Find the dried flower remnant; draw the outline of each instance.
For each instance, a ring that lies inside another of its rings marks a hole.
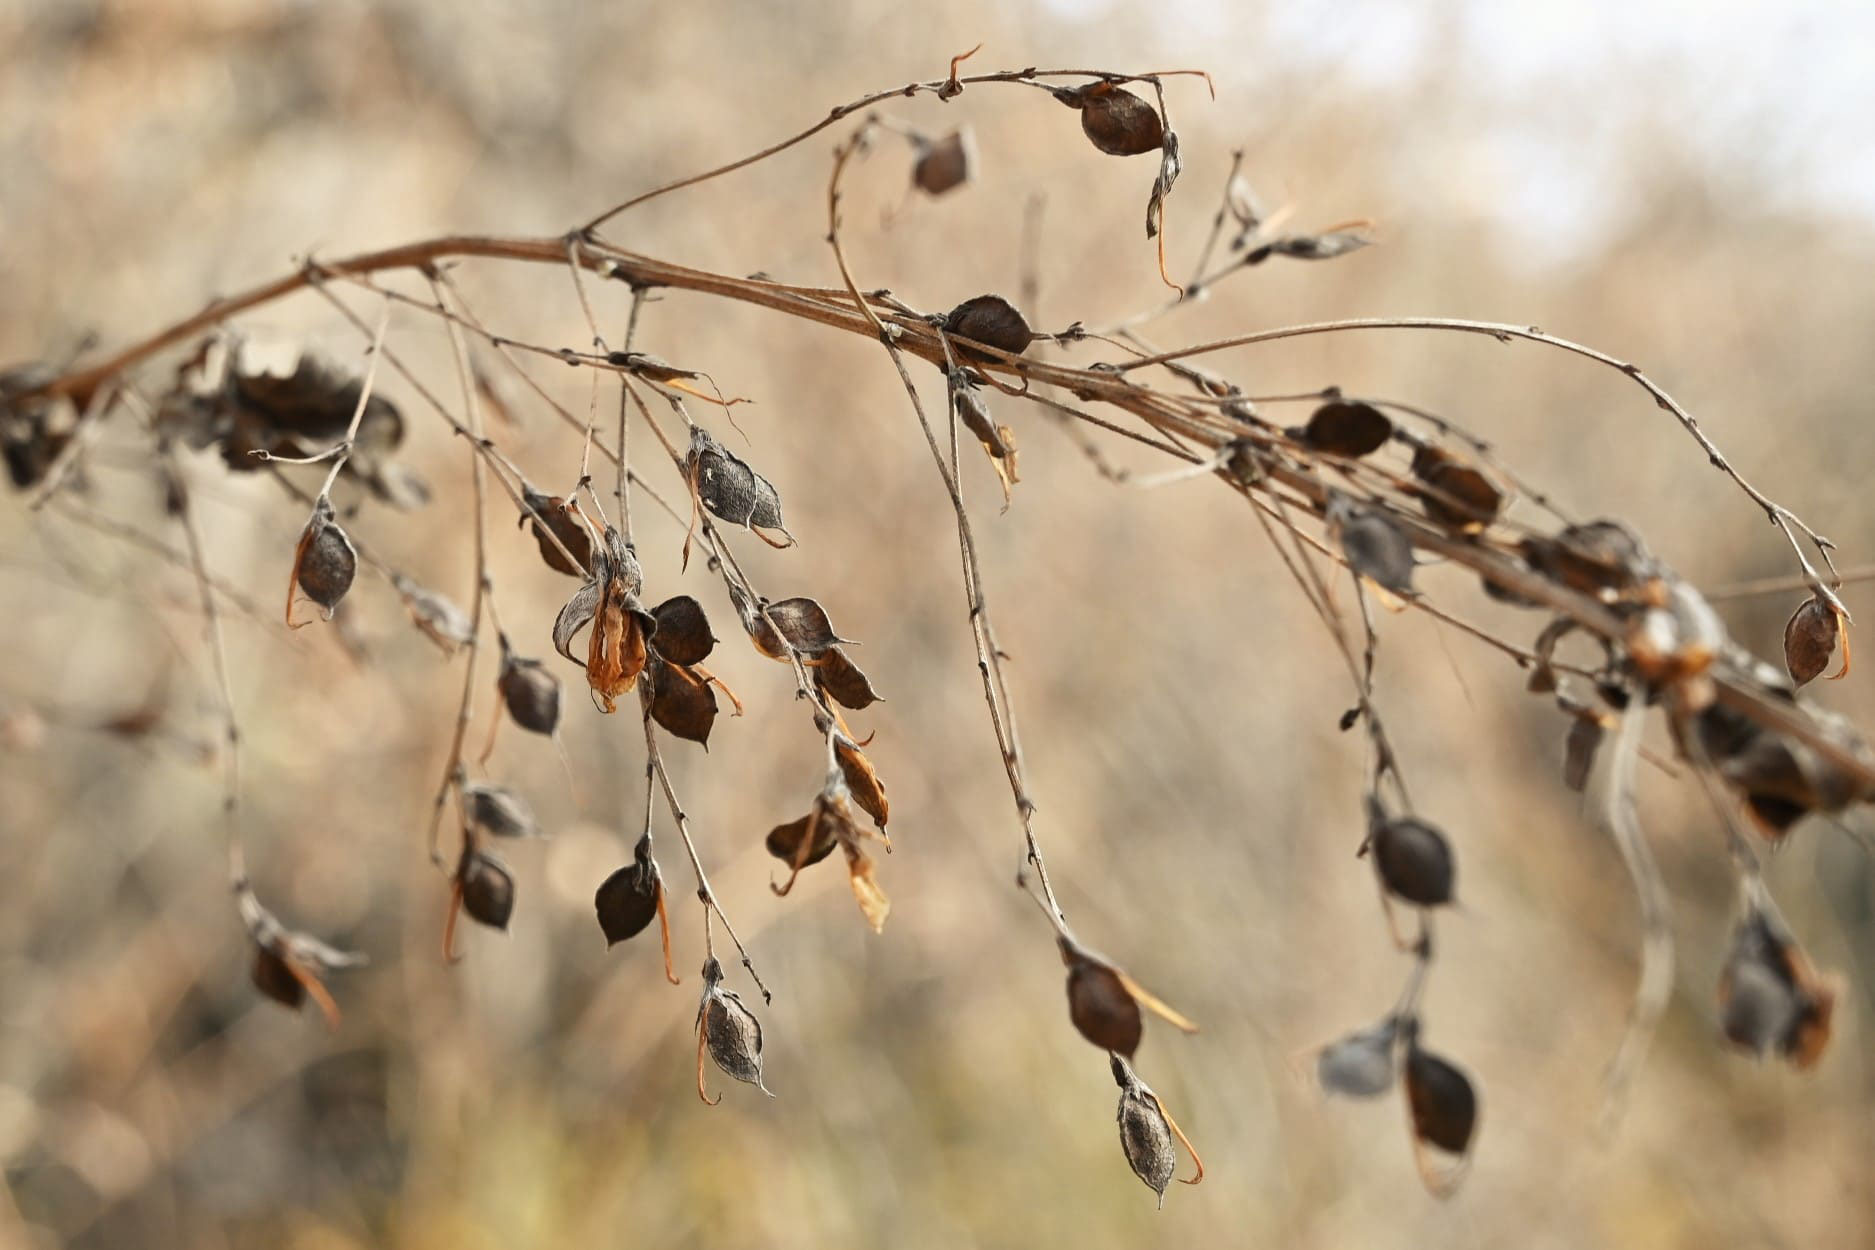
[[[1190,1142],[1165,1110],[1156,1093],[1140,1079],[1120,1055],[1110,1053],[1110,1070],[1121,1091],[1116,1114],[1123,1153],[1136,1176],[1154,1192],[1162,1209],[1164,1194],[1176,1171],[1175,1140],[1183,1145],[1194,1161],[1194,1175],[1180,1182],[1194,1186],[1203,1180],[1204,1167]]]
[[[912,176],[913,185],[927,194],[936,197],[967,183],[973,175],[975,164],[975,147],[972,133],[968,127],[962,127],[932,141],[916,135],[912,140],[917,153]]]
[[[521,515],[520,524],[530,525],[544,562],[553,570],[572,576],[586,578],[592,565],[593,542],[591,529],[576,501],[548,495],[526,484],[522,493],[526,508]]]
[[[1396,1047],[1400,1034],[1399,1022],[1391,1016],[1375,1027],[1348,1035],[1324,1047],[1316,1058],[1316,1078],[1325,1092],[1346,1097],[1366,1099],[1379,1096],[1391,1088],[1396,1074]]]
[[[322,974],[362,965],[368,960],[363,954],[341,951],[305,933],[289,930],[260,903],[246,877],[242,876],[234,884],[239,914],[256,948],[251,974],[255,986],[267,997],[295,1010],[310,996],[318,1004],[330,1028],[336,1029],[341,1020],[340,1010],[321,980]]]
[[[704,1079],[704,1057],[705,1051],[721,1070],[738,1081],[755,1085],[771,1096],[762,1081],[762,1030],[759,1022],[734,991],[723,988],[723,969],[715,957],[709,957],[702,966],[704,990],[695,1025],[698,1037],[697,1064],[697,1088],[700,1099],[710,1106],[722,1101],[720,1094],[714,1100],[708,1096]]]
[[[636,556],[614,527],[606,526],[601,549],[595,552],[592,572],[559,613],[553,628],[553,639],[557,652],[585,668],[595,704],[608,714],[616,710],[615,698],[629,690],[646,665],[650,634],[658,627],[655,617],[644,609],[638,597],[643,578]],[[592,627],[586,661],[580,661],[569,649],[573,638],[590,623]]]
[[[497,687],[506,709],[515,723],[532,732],[551,736],[557,729],[561,714],[562,683],[558,677],[546,670],[540,660],[516,656],[505,634],[500,637],[501,659]]]
[[[1290,436],[1311,449],[1350,458],[1363,457],[1385,446],[1394,434],[1394,423],[1376,407],[1359,401],[1334,400],[1317,408],[1305,426],[1287,431]]]
[[[357,567],[357,556],[349,537],[337,521],[329,500],[321,496],[317,501],[296,547],[287,604],[286,622],[295,629],[306,622],[293,622],[293,586],[321,607],[325,619],[330,620],[334,610],[353,584]]]
[[[695,509],[699,505],[713,515],[732,524],[742,526],[774,547],[792,546],[795,540],[784,525],[778,492],[770,482],[725,448],[700,426],[693,426],[685,473],[693,496],[692,524],[694,529]],[[763,531],[778,531],[785,541],[779,541]],[[685,543],[686,560],[690,541],[688,534]]]
[[[1131,1058],[1143,1036],[1142,1006],[1186,1033],[1197,1032],[1197,1025],[1145,990],[1125,972],[1062,936],[1057,943],[1068,971],[1067,986],[1071,1022],[1086,1039],[1098,1047]]]
[[[526,801],[507,787],[488,783],[471,783],[463,787],[462,800],[467,819],[471,825],[498,837],[518,839],[541,836],[541,829]]]
[[[1838,641],[1842,641],[1843,655],[1841,669],[1830,680],[1839,680],[1849,673],[1850,651],[1840,616],[1835,609],[1818,597],[1812,597],[1800,605],[1787,622],[1784,633],[1784,651],[1787,670],[1796,685],[1803,686],[1824,673],[1834,655]]]
[[[1760,1058],[1773,1048],[1799,1070],[1813,1066],[1827,1046],[1838,987],[1834,978],[1819,974],[1772,913],[1753,901],[1734,930],[1731,953],[1721,976],[1718,993],[1722,1030],[1728,1041]]]
[[[1026,351],[1034,335],[1021,313],[1003,297],[992,294],[984,294],[965,300],[950,311],[943,320],[943,329],[949,334],[997,349],[1011,355],[1019,355]],[[994,359],[964,346],[960,351],[971,359],[982,360]]]
[[[1101,81],[1078,87],[1055,88],[1052,93],[1058,101],[1081,112],[1082,130],[1097,149],[1109,155],[1124,156],[1140,155],[1159,149],[1165,132],[1158,112],[1144,99],[1110,82]]]

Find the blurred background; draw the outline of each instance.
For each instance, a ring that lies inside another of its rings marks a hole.
[[[0,1244],[11,1246],[1489,1246],[1875,1245],[1872,882],[1864,819],[1803,825],[1767,875],[1808,950],[1847,979],[1832,1049],[1808,1074],[1723,1050],[1712,1000],[1736,900],[1710,810],[1689,784],[1643,769],[1643,814],[1675,901],[1677,991],[1618,1133],[1596,1134],[1600,1077],[1621,1036],[1636,965],[1636,910],[1618,857],[1559,777],[1564,723],[1497,654],[1415,612],[1384,620],[1378,690],[1419,804],[1458,847],[1461,892],[1426,999],[1427,1041],[1473,1073],[1484,1105],[1472,1176],[1449,1203],[1420,1191],[1400,1103],[1329,1103],[1297,1074],[1312,1048],[1382,1015],[1404,979],[1357,846],[1361,743],[1335,729],[1349,695],[1338,659],[1240,504],[1201,480],[1148,492],[1112,486],[1034,409],[998,404],[1021,446],[1022,480],[1005,515],[985,464],[965,466],[1054,879],[1079,932],[1204,1026],[1193,1038],[1150,1023],[1137,1065],[1202,1149],[1210,1176],[1157,1210],[1118,1150],[1107,1064],[1070,1026],[1049,929],[1011,884],[1021,843],[977,684],[949,509],[895,376],[873,345],[756,309],[670,292],[646,309],[638,343],[756,401],[717,434],[776,482],[798,549],[736,548],[764,591],[818,596],[888,701],[853,718],[891,792],[895,849],[879,869],[895,908],[882,936],[864,927],[834,860],[776,899],[763,834],[807,810],[824,758],[786,672],[742,645],[720,582],[678,567],[681,527],[640,514],[649,596],[698,595],[725,641],[712,664],[749,708],[667,755],[719,893],[776,994],[761,1015],[772,1101],[711,1071],[724,1103],[705,1110],[691,1089],[701,924],[671,826],[658,817],[683,987],[667,986],[650,936],[606,951],[591,896],[636,837],[643,761],[636,720],[594,714],[569,665],[564,747],[506,728],[486,772],[527,795],[552,837],[506,850],[519,887],[510,933],[470,928],[459,967],[437,957],[447,891],[422,846],[462,678],[367,572],[332,625],[284,631],[277,608],[305,511],[265,477],[189,460],[214,570],[261,605],[227,622],[246,751],[243,820],[256,887],[286,921],[372,957],[335,981],[341,1029],[259,998],[225,883],[213,667],[188,572],[9,492],[0,502]],[[1142,330],[1164,346],[1317,318],[1420,314],[1532,323],[1640,362],[1689,408],[1747,476],[1837,540],[1849,564],[1875,553],[1867,358],[1875,333],[1874,19],[1859,5],[1106,3],[865,5],[3,0],[0,13],[0,361],[67,358],[91,334],[109,349],[293,264],[450,232],[556,233],[637,191],[755,150],[864,92],[942,76],[948,57],[982,43],[969,68],[1210,69],[1167,88],[1187,167],[1169,210],[1171,270],[1189,274],[1236,148],[1261,203],[1303,230],[1371,217],[1379,245],[1329,264],[1271,261]],[[1791,571],[1781,538],[1668,418],[1614,372],[1530,345],[1390,332],[1273,343],[1209,359],[1253,393],[1340,386],[1412,401],[1466,423],[1577,516],[1622,516],[1703,586]],[[880,112],[932,134],[967,122],[982,159],[973,185],[937,200],[907,194],[910,148],[888,138],[848,179],[846,239],[859,281],[931,310],[1035,276],[1034,324],[1110,323],[1164,299],[1139,219],[1155,162],[1105,157],[1038,91],[974,86],[956,101],[894,101]],[[835,127],[774,161],[632,213],[607,228],[623,245],[704,269],[834,285],[823,200]],[[436,498],[414,514],[365,506],[351,528],[381,558],[467,605],[474,561],[464,453],[401,378],[383,376]],[[564,271],[473,262],[458,279],[496,332],[553,346],[587,339]],[[180,548],[140,436],[125,423],[90,454],[85,511]],[[491,563],[504,624],[533,656],[571,589],[495,504]],[[519,423],[496,436],[537,482],[562,490],[577,474],[579,439],[516,387]],[[241,319],[361,368],[364,340],[305,294]],[[1420,583],[1449,609],[1527,640],[1538,623],[1482,600],[1468,576],[1428,567]],[[444,396],[456,391],[439,327],[400,309],[388,339]],[[1724,603],[1739,640],[1773,657],[1795,593]],[[1875,725],[1863,674],[1806,696]],[[548,363],[532,373],[577,412],[591,399],[587,377]],[[491,716],[492,666],[477,688],[474,750]],[[622,325],[624,292],[601,291],[601,318]],[[1109,438],[1117,463],[1156,466]]]

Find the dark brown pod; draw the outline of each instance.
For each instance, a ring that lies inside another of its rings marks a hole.
[[[511,653],[505,636],[501,639],[502,653],[498,690],[512,719],[523,728],[539,734],[550,735],[556,731],[561,713],[562,682],[537,660],[518,657]]]
[[[525,486],[523,499],[534,515],[523,512],[522,521],[530,526],[544,562],[552,569],[570,576],[585,577],[592,565],[593,539],[576,502],[545,494],[530,486]]]
[[[692,596],[680,595],[666,600],[652,609],[651,614],[656,623],[652,644],[659,655],[673,664],[689,666],[699,663],[709,656],[716,641],[711,632],[707,618],[700,604]]]
[[[838,844],[838,827],[836,821],[811,814],[772,829],[765,839],[765,846],[769,853],[792,868],[805,868],[826,859]],[[811,830],[813,839],[811,845],[805,845]]]
[[[652,855],[649,836],[640,839],[635,849],[633,862],[615,871],[599,887],[595,896],[596,915],[609,947],[635,936],[646,928],[657,915],[662,891],[661,876]]]
[[[1462,532],[1476,532],[1494,521],[1504,506],[1504,494],[1485,474],[1450,451],[1427,445],[1415,451],[1412,466],[1414,474],[1427,489],[1420,491],[1421,501],[1429,517],[1440,524]]]
[[[1820,599],[1812,597],[1800,605],[1789,619],[1784,632],[1784,650],[1787,669],[1793,681],[1799,686],[1806,684],[1822,674],[1828,667],[1834,655],[1840,635],[1840,621],[1835,611]]]
[[[931,196],[939,196],[968,182],[974,171],[974,146],[970,130],[961,127],[934,141],[917,140],[918,154],[913,171],[913,185]]]
[[[861,710],[880,700],[880,696],[873,690],[866,675],[839,646],[829,649],[811,668],[817,687],[834,701],[851,710]]]
[[[824,608],[812,598],[796,597],[776,602],[743,605],[744,622],[758,650],[771,658],[786,660],[790,648],[809,662],[842,642],[851,642],[837,635]]]
[[[1141,1008],[1116,970],[1063,942],[1061,946],[1064,960],[1068,967],[1067,992],[1072,1023],[1085,1038],[1098,1047],[1131,1058],[1144,1035]]]
[[[284,958],[274,950],[263,946],[256,948],[251,973],[253,984],[264,996],[289,1008],[297,1010],[304,1002],[306,995],[305,985],[293,972]]]
[[[1019,311],[1005,299],[993,294],[985,294],[967,300],[953,308],[945,317],[944,328],[950,334],[995,348],[1014,356],[1026,350],[1032,338],[1031,329]],[[971,353],[966,350],[966,354],[984,360],[982,353]]]
[[[1568,526],[1553,538],[1529,537],[1520,544],[1523,555],[1532,568],[1580,592],[1598,596],[1627,590],[1647,576],[1651,561],[1639,539],[1621,523],[1609,519]]]
[[[1311,449],[1351,458],[1365,456],[1383,447],[1391,439],[1394,429],[1392,421],[1376,408],[1366,403],[1336,400],[1319,407],[1311,416],[1308,424],[1292,434]]]
[[[1369,846],[1380,878],[1388,893],[1404,901],[1420,906],[1437,906],[1452,902],[1455,876],[1455,862],[1447,840],[1441,832],[1426,822],[1408,817],[1378,823],[1371,829]]]
[[[840,737],[835,738],[835,752],[843,777],[853,801],[872,818],[877,827],[883,831],[888,821],[889,806],[883,781],[879,778],[871,762],[857,746]]]
[[[1153,106],[1138,96],[1109,82],[1095,82],[1084,87],[1058,89],[1054,93],[1058,100],[1080,110],[1083,131],[1096,148],[1105,153],[1118,156],[1140,155],[1156,150],[1161,146],[1164,133],[1162,120]]]
[[[689,668],[666,662],[654,655],[649,658],[645,671],[651,695],[650,712],[655,721],[673,735],[706,746],[719,707],[711,684]]]
[[[693,427],[687,471],[703,507],[723,520],[752,529],[774,529],[786,535],[778,493],[773,485],[739,458],[729,452],[700,426]]]
[[[505,786],[477,782],[463,787],[462,800],[468,822],[495,836],[509,838],[525,838],[541,836],[541,830],[529,806],[523,798]]]
[[[351,586],[356,575],[357,557],[350,539],[338,522],[328,499],[321,497],[316,503],[311,517],[299,541],[294,564],[294,578],[301,591],[323,609],[327,620]]]
[[[465,851],[458,869],[458,885],[460,889],[462,910],[479,923],[503,931],[507,929],[514,905],[514,882],[511,874],[497,858],[479,850]]]
[[[1406,1087],[1415,1134],[1422,1141],[1454,1155],[1465,1155],[1475,1132],[1478,1115],[1478,1104],[1472,1083],[1462,1071],[1444,1059],[1415,1045],[1409,1049],[1405,1070]]]
[[[702,970],[705,988],[696,1023],[699,1036],[698,1093],[705,1102],[720,1101],[707,1098],[703,1084],[702,1053],[705,1049],[719,1068],[738,1081],[753,1084],[769,1093],[762,1081],[762,1030],[759,1022],[735,992],[722,987],[723,972],[719,962],[711,958],[706,960]]]
[[[1755,905],[1749,908],[1734,931],[1732,948],[1718,986],[1722,1032],[1731,1043],[1760,1057],[1773,1048],[1800,1069],[1813,1065],[1827,1046],[1837,989],[1832,978],[1818,975],[1803,952],[1768,912]]]

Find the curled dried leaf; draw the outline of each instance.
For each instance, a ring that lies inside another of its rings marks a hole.
[[[1317,1056],[1316,1075],[1323,1090],[1329,1093],[1354,1098],[1370,1098],[1378,1096],[1392,1087],[1396,1071],[1395,1053],[1400,1031],[1396,1020],[1389,1018],[1372,1028],[1348,1035],[1323,1048]]]
[[[1312,449],[1350,458],[1365,456],[1385,446],[1395,432],[1393,422],[1375,406],[1357,401],[1335,400],[1318,407],[1305,426],[1289,431],[1290,436]]]
[[[945,316],[944,329],[949,334],[998,349],[1012,355],[1019,355],[1026,350],[1033,336],[1032,331],[1020,312],[1004,298],[993,294],[985,294],[963,301]],[[986,359],[983,354],[962,348],[963,354],[974,359]]]
[[[321,974],[363,965],[367,960],[363,954],[339,950],[308,934],[288,929],[260,903],[246,877],[242,876],[234,884],[238,912],[257,949],[250,973],[255,986],[264,996],[295,1010],[310,996],[319,1005],[329,1027],[336,1028],[340,1021],[339,1008],[324,985]]]
[[[595,703],[607,714],[616,710],[615,699],[630,690],[647,665],[650,635],[656,628],[656,620],[640,606],[635,594],[625,590],[623,579],[615,577],[606,583],[590,636],[586,669],[588,681]]]
[[[1083,131],[1096,148],[1105,153],[1118,156],[1140,155],[1160,148],[1164,132],[1163,123],[1156,109],[1141,97],[1110,82],[1100,81],[1080,87],[1054,89],[1055,98],[1070,107],[1080,110]]]
[[[1812,597],[1800,605],[1787,622],[1784,633],[1784,649],[1786,666],[1793,681],[1800,687],[1821,675],[1828,668],[1841,633],[1841,621],[1836,611],[1820,598]],[[1847,669],[1845,649],[1844,674]]]
[[[912,179],[914,186],[932,196],[939,196],[968,182],[973,175],[975,164],[975,147],[972,133],[968,127],[962,127],[934,140],[914,139],[918,154],[914,165]]]
[[[529,806],[524,799],[507,787],[489,783],[471,783],[463,787],[462,800],[466,816],[470,824],[498,837],[524,838],[541,836],[541,830]]]
[[[293,581],[306,596],[320,606],[327,621],[352,585],[357,570],[357,555],[349,537],[339,524],[329,500],[322,496],[317,501],[297,545],[292,573]],[[287,617],[287,624],[292,625],[290,587]]]
[[[841,647],[836,646],[831,648],[814,661],[810,668],[817,687],[834,701],[851,710],[862,710],[881,699],[872,687],[866,675],[850,658]]]
[[[785,895],[791,889],[794,878],[802,869],[826,859],[840,842],[835,821],[824,819],[818,807],[807,815],[772,829],[765,839],[765,846],[769,853],[789,865],[791,872],[787,882],[773,887],[777,894]]]

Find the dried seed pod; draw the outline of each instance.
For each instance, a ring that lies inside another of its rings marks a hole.
[[[669,382],[695,379],[702,375],[697,371],[682,369],[652,354],[640,352],[612,351],[607,354],[608,363],[628,370],[635,374],[656,382]]]
[[[595,896],[596,915],[609,947],[635,936],[646,928],[663,908],[661,873],[651,854],[651,843],[648,833],[635,845],[633,862],[612,873],[599,887]]]
[[[1273,240],[1246,253],[1243,262],[1247,266],[1259,265],[1272,256],[1315,261],[1332,259],[1369,246],[1373,241],[1362,226],[1325,231],[1318,234],[1287,236]]]
[[[266,947],[256,947],[250,976],[254,985],[264,996],[296,1011],[306,999],[306,986],[288,964],[283,956]]]
[[[306,933],[289,930],[260,903],[245,875],[234,881],[238,912],[257,950],[250,972],[253,983],[266,997],[296,1010],[309,995],[319,1005],[330,1027],[336,1028],[340,1020],[339,1008],[323,984],[321,974],[357,966],[368,962],[363,954],[339,950]]]
[[[495,836],[509,838],[541,837],[541,830],[525,800],[507,787],[488,783],[471,783],[463,787],[462,800],[469,823]]]
[[[1063,940],[1059,942],[1064,963],[1068,967],[1067,988],[1071,1021],[1082,1036],[1098,1047],[1130,1058],[1135,1052],[1143,1036],[1143,1020],[1139,1005],[1118,970]]]
[[[1312,449],[1351,458],[1366,456],[1386,445],[1394,433],[1393,422],[1377,408],[1357,401],[1335,400],[1318,407],[1304,427],[1289,431],[1289,435]]]
[[[791,867],[795,872],[826,859],[839,843],[836,822],[824,819],[817,810],[796,820],[773,828],[765,839],[765,846],[769,853]],[[776,893],[786,894],[788,886],[777,886]]]
[[[393,585],[403,599],[415,625],[447,654],[453,654],[458,647],[468,644],[473,638],[475,627],[468,614],[447,597],[419,586],[406,576],[400,574],[393,576]]]
[[[718,518],[752,530],[773,529],[787,535],[778,494],[774,486],[743,461],[728,451],[700,426],[693,426],[686,472],[701,505]]]
[[[811,670],[817,687],[836,702],[850,710],[861,710],[880,700],[880,696],[873,690],[866,675],[839,646],[834,646],[812,663]]]
[[[1476,1131],[1478,1113],[1477,1098],[1471,1081],[1460,1069],[1441,1057],[1421,1048],[1414,1040],[1409,1046],[1405,1068],[1405,1082],[1414,1131],[1419,1140],[1454,1155],[1465,1155]]]
[[[1419,493],[1428,516],[1438,523],[1464,533],[1477,532],[1494,521],[1504,506],[1504,494],[1484,473],[1450,450],[1422,444],[1416,451],[1412,463],[1413,473],[1426,488]]]
[[[1569,789],[1578,793],[1585,792],[1595,755],[1605,735],[1605,726],[1599,718],[1591,714],[1575,716],[1567,734],[1565,747],[1564,782]]]
[[[526,484],[523,495],[527,510],[522,513],[521,522],[530,525],[543,559],[550,568],[570,576],[585,577],[592,566],[593,548],[592,534],[576,501],[545,494]]]
[[[838,637],[824,608],[812,598],[798,597],[775,602],[762,600],[752,603],[745,600],[738,605],[746,628],[758,650],[768,657],[786,661],[791,649],[809,662],[839,644],[853,641]]]
[[[1162,1209],[1164,1194],[1176,1171],[1176,1155],[1172,1131],[1156,1095],[1136,1077],[1122,1058],[1115,1054],[1110,1059],[1113,1076],[1122,1090],[1116,1111],[1123,1153],[1136,1176],[1153,1190]]]
[[[1012,485],[1019,480],[1015,440],[1009,427],[995,424],[978,387],[968,381],[962,371],[953,371],[950,382],[950,393],[959,417],[977,439],[990,459],[1002,488],[1005,510],[1009,506]]]
[[[297,546],[293,567],[293,579],[303,593],[321,607],[327,620],[351,587],[357,568],[356,552],[348,536],[337,521],[329,499],[322,496],[317,501]],[[290,596],[287,622],[292,625]]]
[[[558,677],[546,670],[540,661],[515,656],[504,634],[501,638],[501,661],[498,690],[512,719],[522,727],[536,733],[550,735],[556,731],[561,713],[562,684]]]
[[[1012,355],[1019,355],[1026,350],[1033,336],[1030,327],[1019,311],[1005,299],[991,293],[965,300],[946,315],[943,325],[947,333],[1001,350]],[[991,359],[964,347],[963,354],[975,359]]]
[[[918,153],[912,176],[914,186],[932,196],[938,196],[968,182],[973,175],[975,163],[974,139],[969,127],[961,127],[931,142],[920,138],[914,139]]]
[[[1414,593],[1411,583],[1414,565],[1412,544],[1394,523],[1381,512],[1355,508],[1338,498],[1329,505],[1330,523],[1335,527],[1343,554],[1352,570],[1396,595],[1410,596]]]
[[[1533,569],[1579,592],[1607,599],[1632,588],[1652,574],[1652,561],[1639,539],[1622,523],[1607,519],[1568,526],[1553,538],[1533,536],[1523,540],[1520,546],[1526,561]]]
[[[1355,1098],[1373,1098],[1385,1092],[1393,1085],[1396,1070],[1395,1049],[1399,1034],[1398,1022],[1391,1017],[1374,1027],[1348,1035],[1323,1048],[1317,1056],[1316,1075],[1323,1090],[1329,1093]]]
[[[1733,933],[1732,948],[1720,980],[1718,994],[1723,1034],[1735,1045],[1760,1057],[1774,1048],[1799,1069],[1813,1065],[1827,1046],[1837,989],[1834,979],[1817,973],[1805,955],[1766,907],[1750,903]]]
[[[457,886],[462,910],[479,923],[503,931],[507,929],[514,905],[515,886],[511,873],[499,859],[482,850],[466,848],[457,869]]]
[[[1056,99],[1080,111],[1083,131],[1096,148],[1105,153],[1118,156],[1140,155],[1159,149],[1164,135],[1163,122],[1155,108],[1144,99],[1112,83],[1103,81],[1076,88],[1060,88],[1053,91]]]
[[[871,762],[858,747],[842,737],[835,737],[835,752],[844,780],[854,802],[871,817],[878,828],[883,831],[889,818],[889,806],[883,781],[879,778]]]
[[[722,987],[723,971],[719,962],[713,958],[706,959],[702,969],[705,990],[699,1009],[696,1025],[699,1041],[697,1077],[699,1097],[711,1105],[721,1099],[711,1100],[705,1093],[702,1060],[705,1049],[720,1069],[736,1080],[755,1085],[770,1094],[762,1082],[762,1031],[759,1022],[735,992]]]
[[[890,900],[876,880],[874,872],[875,862],[858,844],[854,838],[841,840],[849,868],[849,883],[862,914],[874,933],[881,933],[890,909]]]
[[[689,668],[665,662],[655,654],[649,657],[645,671],[650,695],[650,713],[655,721],[673,735],[705,746],[718,710],[715,694],[709,683]]]
[[[688,666],[700,663],[709,656],[716,641],[711,632],[707,618],[701,605],[692,596],[680,595],[668,599],[650,610],[655,622],[653,646],[661,657],[673,664]]]
[[[1811,597],[1800,605],[1787,622],[1784,633],[1784,649],[1786,666],[1793,681],[1800,687],[1817,678],[1828,668],[1841,633],[1839,616],[1829,605],[1817,597]]]
[[[1161,143],[1161,165],[1149,196],[1145,219],[1145,233],[1149,240],[1159,236],[1162,228],[1164,204],[1183,169],[1177,133],[1165,129]],[[1164,265],[1164,248],[1162,240],[1159,250],[1161,278],[1169,285],[1174,285],[1166,275]]]
[[[1444,834],[1428,823],[1409,817],[1376,822],[1370,829],[1369,845],[1380,880],[1390,894],[1408,903],[1428,907],[1451,903],[1454,897],[1455,861]]]

